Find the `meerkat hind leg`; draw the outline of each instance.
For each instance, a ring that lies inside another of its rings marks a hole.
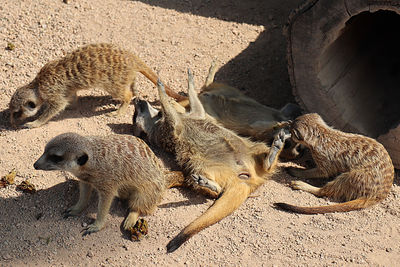
[[[129,214],[128,215],[125,219],[123,226],[124,229],[127,230],[130,228],[134,227],[138,219],[139,215],[139,213],[138,212],[134,210],[130,210]]]
[[[300,190],[308,192],[313,194],[317,196],[321,196],[320,191],[321,189],[317,187],[311,185],[305,182],[301,181],[292,181],[291,184],[292,188],[296,190]]]
[[[119,108],[115,111],[108,113],[107,116],[114,117],[116,117],[124,115],[126,113],[129,106],[131,100],[133,96],[133,93],[131,89],[129,88],[127,88],[124,92],[122,96],[114,97],[121,99],[122,102]]]

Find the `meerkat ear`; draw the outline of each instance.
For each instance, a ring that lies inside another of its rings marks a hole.
[[[84,155],[80,156],[77,160],[78,165],[83,166],[88,160],[88,155],[85,153]]]

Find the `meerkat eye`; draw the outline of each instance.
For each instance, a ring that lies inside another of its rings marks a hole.
[[[248,173],[242,173],[238,175],[239,178],[245,180],[249,179],[250,178],[250,174]]]
[[[288,139],[285,141],[284,148],[285,149],[289,149],[292,145],[292,143],[290,139]]]
[[[81,156],[77,159],[77,161],[78,165],[83,166],[88,160],[88,156],[89,155],[85,154]]]
[[[64,157],[60,156],[53,154],[54,155],[50,155],[48,158],[49,160],[55,163],[58,163],[62,161],[64,159],[62,158]]]
[[[30,101],[26,104],[30,107],[29,108],[35,109],[33,108],[36,108],[36,104],[34,102]]]

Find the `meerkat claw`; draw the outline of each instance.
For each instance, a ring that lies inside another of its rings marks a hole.
[[[81,230],[82,234],[82,236],[90,235],[91,234],[99,231],[100,229],[97,225],[93,224],[88,225],[85,229]]]
[[[191,176],[195,184],[196,183],[198,185],[202,187],[205,187],[217,193],[219,193],[217,186],[211,183],[211,181],[205,177],[201,175],[196,174],[192,174]]]

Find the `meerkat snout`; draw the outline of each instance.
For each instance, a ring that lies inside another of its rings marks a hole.
[[[71,133],[66,133],[68,134],[63,134],[53,139],[46,145],[45,150],[43,154],[33,165],[36,170],[62,170],[69,171],[75,173],[79,171],[79,168],[86,164],[89,159],[88,153],[78,146],[71,146],[71,142],[77,143],[77,140],[82,142],[82,140],[79,140],[79,136],[75,134]]]
[[[152,128],[156,121],[161,118],[161,111],[158,110],[153,107],[146,101],[142,100],[138,98],[134,98],[134,103],[135,109],[133,117],[133,123],[134,127],[133,132],[135,136],[141,137],[146,134],[147,134],[150,129],[151,128]]]
[[[27,90],[27,88],[31,88],[30,85],[19,88],[13,96],[10,102],[9,108],[10,110],[10,121],[13,126],[22,122],[26,118],[32,117],[36,115],[41,107],[40,102],[35,94],[34,90]]]

